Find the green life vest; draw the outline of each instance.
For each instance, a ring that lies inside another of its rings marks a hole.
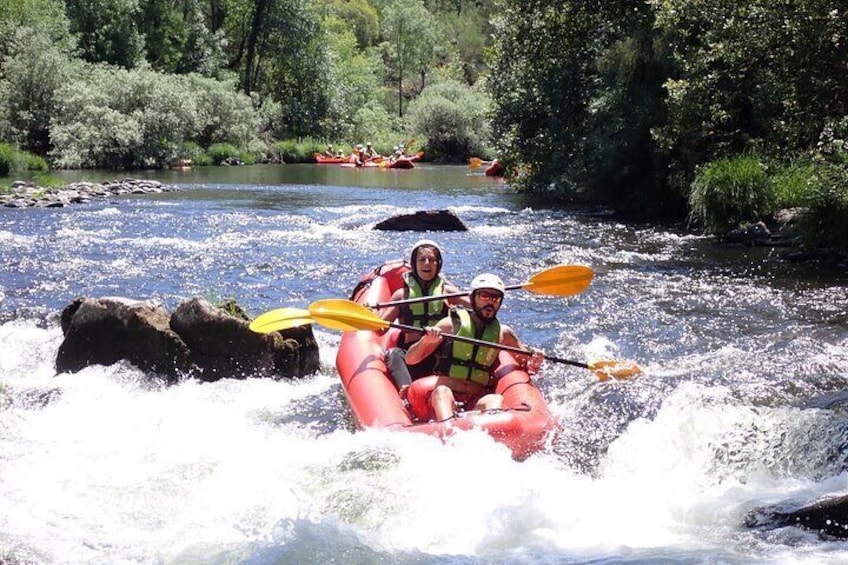
[[[438,372],[460,380],[469,380],[487,386],[491,377],[491,373],[498,359],[499,349],[453,340],[446,339]],[[468,310],[457,306],[450,311],[455,327],[458,320],[459,326],[455,333],[457,335],[495,343],[499,343],[500,335],[500,324],[496,319],[491,323],[478,329]]]
[[[429,301],[400,305],[399,319],[402,324],[423,328],[434,325],[440,320],[447,315],[447,307],[444,300],[433,300]],[[410,271],[403,275],[405,286],[405,299],[444,294],[444,281],[438,276],[431,281],[426,292],[422,287],[419,280]]]

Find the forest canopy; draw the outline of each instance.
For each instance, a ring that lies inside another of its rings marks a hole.
[[[499,157],[514,187],[568,201],[608,205],[648,217],[685,217],[712,230],[725,229],[726,203],[752,221],[783,207],[809,208],[808,221],[835,244],[848,248],[848,232],[832,229],[848,210],[848,17],[843,0],[646,0],[611,2],[599,0],[201,0],[0,0],[0,142],[66,167],[163,167],[180,157],[212,162],[236,156],[241,162],[300,159],[329,142],[345,148],[368,140],[384,152],[403,139],[416,139],[431,159],[457,162],[472,156]]]

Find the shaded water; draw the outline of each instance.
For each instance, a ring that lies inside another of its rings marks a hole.
[[[780,262],[776,251],[719,247],[710,239],[675,230],[621,223],[562,210],[512,193],[504,184],[461,167],[422,166],[411,171],[381,171],[293,165],[148,174],[183,187],[182,192],[118,198],[56,210],[0,210],[0,557],[0,561],[66,563],[424,563],[845,562],[848,545],[792,529],[760,533],[741,526],[748,510],[777,502],[805,502],[824,494],[848,491],[846,419],[840,404],[820,409],[848,385],[848,276]],[[583,369],[547,363],[538,382],[563,424],[563,432],[547,451],[519,464],[483,434],[461,434],[450,447],[414,434],[352,432],[333,364],[340,335],[317,327],[323,370],[302,381],[231,380],[160,387],[131,366],[91,367],[79,373],[55,375],[53,361],[62,337],[54,315],[77,295],[158,298],[171,310],[187,296],[233,297],[253,315],[281,306],[303,307],[320,298],[347,296],[357,277],[386,259],[402,257],[420,234],[373,232],[374,223],[398,213],[447,208],[456,212],[470,231],[431,235],[446,249],[445,275],[463,287],[479,272],[492,271],[515,284],[555,264],[586,264],[597,273],[589,290],[567,300],[515,291],[505,301],[501,315],[526,342],[575,361],[604,357],[636,360],[647,372],[636,380],[599,383]]]

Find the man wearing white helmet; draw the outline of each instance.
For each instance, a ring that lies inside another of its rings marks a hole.
[[[395,301],[460,292],[457,287],[440,276],[443,262],[441,249],[436,242],[424,238],[413,245],[410,256],[411,270],[404,275],[404,286],[395,291],[390,300]],[[381,319],[421,328],[434,324],[448,314],[448,304],[470,304],[464,297],[456,297],[447,300],[442,299],[392,306],[380,310]],[[405,359],[407,349],[421,337],[421,333],[413,331],[402,331],[397,346],[386,351],[386,362],[397,388],[402,389],[409,385],[413,379],[432,374],[435,365],[435,356],[428,359],[422,359],[412,371],[407,366]]]
[[[410,404],[415,408],[424,403],[438,422],[455,416],[457,399],[476,410],[488,410],[500,408],[504,399],[501,395],[493,393],[497,379],[494,375],[498,362],[500,349],[452,340],[443,339],[442,334],[447,333],[524,349],[514,332],[508,325],[498,322],[497,315],[505,293],[505,286],[498,276],[491,274],[480,274],[471,283],[471,309],[455,308],[434,326],[427,327],[425,335],[407,351],[406,362],[412,366],[438,351],[438,361],[435,372],[440,376],[428,399],[409,398]],[[518,356],[517,361],[524,364],[530,375],[537,371],[544,357],[541,351],[533,350],[533,356]]]
[[[364,151],[364,158],[370,161],[374,159],[379,156],[375,149],[373,147],[371,142],[367,142],[366,147]]]

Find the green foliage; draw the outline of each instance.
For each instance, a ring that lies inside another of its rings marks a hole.
[[[327,36],[328,52],[328,105],[326,113],[320,123],[321,132],[328,137],[338,138],[368,136],[387,128],[386,124],[390,121],[387,110],[379,104],[380,86],[378,79],[379,73],[379,61],[372,49],[363,50],[358,47],[356,39],[353,34],[347,31],[338,31]],[[338,22],[337,27],[342,30],[345,22]],[[335,20],[326,18],[324,23]],[[364,109],[365,115],[359,115]]]
[[[318,152],[323,152],[327,146],[327,142],[307,138],[299,140],[290,139],[281,141],[276,143],[276,148],[283,161],[287,163],[309,163],[314,162],[313,153]],[[340,145],[333,143],[334,146],[341,149]]]
[[[848,25],[840,0],[743,0],[651,0],[646,3],[593,3],[562,0],[504,3],[496,24],[490,87],[495,102],[494,137],[506,168],[523,162],[529,171],[514,183],[523,189],[549,193],[572,200],[608,203],[620,209],[640,207],[651,212],[678,215],[684,210],[696,171],[706,163],[753,150],[765,156],[785,158],[815,150],[830,162],[844,162],[832,152],[845,146],[845,98],[848,76],[844,71]],[[786,201],[798,201],[791,188],[804,174],[776,179]]]
[[[64,104],[53,120],[51,135],[55,145],[52,155],[59,166],[75,168],[101,167],[115,168],[165,167],[175,160],[185,156],[186,142],[205,144],[219,142],[230,142],[249,150],[258,143],[255,137],[259,120],[249,98],[234,92],[232,83],[222,82],[193,75],[167,75],[148,70],[124,70],[96,65],[81,73],[62,88],[61,94]],[[242,154],[241,161],[255,160]]]
[[[0,177],[7,177],[11,171],[15,168],[16,157],[16,151],[10,144],[0,143]]]
[[[815,165],[808,163],[796,162],[785,166],[776,166],[771,178],[771,182],[776,200],[776,208],[790,208],[807,206],[809,202],[809,195],[817,184]]]
[[[376,9],[366,0],[327,0],[326,12],[330,15],[327,19],[327,29],[333,34],[350,33],[356,38],[357,48],[362,49],[375,45],[379,36],[379,19]]]
[[[672,64],[670,79],[667,83],[668,122],[655,131],[657,140],[670,157],[681,165],[683,175],[691,175],[697,165],[719,156],[737,153],[751,147],[764,147],[769,151],[803,152],[813,145],[828,120],[845,115],[844,93],[848,87],[848,75],[844,72],[845,50],[848,33],[843,3],[839,0],[788,0],[778,3],[767,0],[748,0],[744,2],[727,2],[720,0],[652,0],[662,44],[668,45]]]
[[[45,28],[18,28],[8,43],[8,53],[2,68],[3,79],[0,83],[0,138],[15,142],[25,150],[45,155],[50,148],[50,121],[60,109],[63,101],[59,91],[69,82],[80,67],[79,63],[71,59],[62,49],[62,43],[55,43]]]
[[[419,91],[424,88],[425,77],[430,72],[432,64],[437,53],[437,46],[444,44],[440,30],[435,19],[425,6],[423,0],[392,0],[381,12],[381,26],[383,35],[386,40],[384,47],[385,61],[390,72],[390,80],[396,84],[398,117],[403,117],[405,86],[407,81],[421,79],[417,87]]]
[[[350,130],[350,138],[356,140],[371,140],[376,144],[383,142],[386,154],[392,145],[397,145],[397,141],[391,142],[404,136],[394,133],[398,130],[394,117],[390,115],[384,106],[373,100],[357,108],[354,114]],[[383,151],[383,149],[379,149],[380,145],[375,145],[375,149]]]
[[[144,46],[144,38],[137,25],[141,15],[140,0],[66,0],[66,10],[71,26],[71,31],[78,36],[83,58],[88,62],[114,64],[128,69],[134,67],[143,60]]]
[[[239,153],[238,149],[231,144],[225,143],[216,143],[208,147],[206,152],[214,164],[219,164],[224,161],[231,158],[237,158]]]
[[[825,247],[848,250],[848,166],[841,164],[818,163],[816,167],[816,178],[809,184],[810,190],[806,199],[807,211],[802,217],[801,223],[807,245],[817,247]]]
[[[70,35],[68,23],[64,10],[64,2],[60,0],[0,0],[0,70],[3,66],[3,61],[11,49],[10,43],[15,41],[16,30],[24,28],[35,34],[47,36],[58,50],[63,52],[73,47],[74,43]]]
[[[411,103],[408,116],[413,129],[426,135],[429,156],[437,160],[463,161],[470,156],[485,153],[485,140],[488,133],[488,122],[486,118],[491,104],[489,97],[458,82],[451,81],[426,87],[420,97]]]
[[[212,30],[210,26],[215,24],[206,18],[207,3],[199,0],[192,0],[176,3],[165,0],[141,0],[137,19],[139,28],[144,34],[146,59],[155,69],[165,72],[187,73],[193,72],[208,76],[220,76],[227,63],[224,48],[226,42],[222,31]]]
[[[6,177],[13,173],[25,171],[32,171],[45,172],[49,169],[46,160],[41,157],[25,152],[21,151],[12,145],[5,143],[0,143],[0,177]]]
[[[710,162],[700,170],[693,184],[689,200],[692,219],[703,225],[712,233],[723,234],[746,222],[756,221],[774,211],[776,202],[765,168],[757,157],[747,155]]]

